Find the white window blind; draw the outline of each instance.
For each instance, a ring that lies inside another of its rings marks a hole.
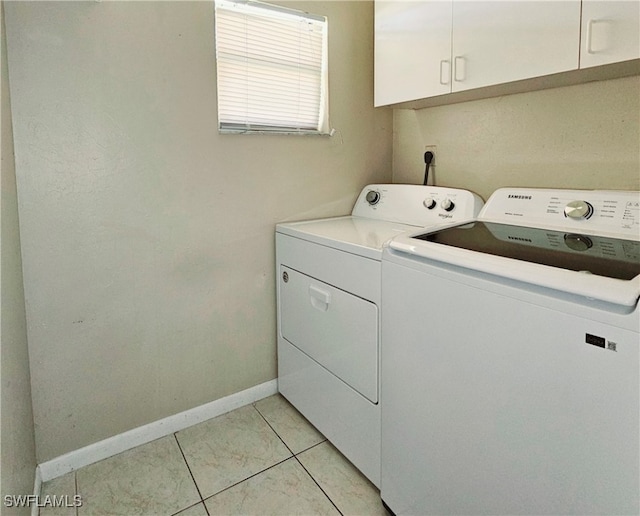
[[[221,132],[280,132],[302,134],[328,134],[327,22],[326,18],[263,3],[225,0],[215,0],[215,24],[219,127]]]

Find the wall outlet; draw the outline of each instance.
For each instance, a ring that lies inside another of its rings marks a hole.
[[[433,155],[433,157],[428,171],[425,170],[425,178],[424,180],[425,184],[435,185],[435,170],[437,150],[437,145],[426,145],[424,148],[425,153],[430,151]],[[426,176],[427,172],[429,176],[428,181]]]
[[[433,153],[434,155],[434,160],[437,153],[437,146],[435,145],[427,145],[423,148],[425,152],[429,151]]]

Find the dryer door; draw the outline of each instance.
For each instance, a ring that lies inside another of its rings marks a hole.
[[[374,403],[378,401],[378,308],[375,304],[286,267],[281,267],[280,276],[280,299],[281,329],[283,337],[347,384]]]

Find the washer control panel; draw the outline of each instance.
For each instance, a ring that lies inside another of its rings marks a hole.
[[[640,239],[640,191],[568,190],[561,190],[518,188],[502,188],[493,193],[478,217],[479,220],[533,227],[565,230],[581,233],[607,235],[635,240]],[[581,246],[586,244],[582,242],[574,245]]]
[[[351,215],[419,226],[424,226],[452,222],[461,222],[475,218],[478,214],[483,205],[482,198],[467,190],[443,187],[415,185],[389,184],[367,185],[362,191],[353,208]]]

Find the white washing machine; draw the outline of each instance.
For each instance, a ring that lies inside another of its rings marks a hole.
[[[382,264],[382,467],[381,498],[395,514],[536,515],[639,514],[640,481],[639,424],[640,358],[640,192],[588,191],[504,188],[494,192],[475,221],[397,237],[385,248]]]
[[[380,281],[382,245],[392,237],[417,227],[430,227],[453,221],[470,219],[477,214],[483,201],[470,191],[438,187],[411,185],[369,185],[361,192],[350,216],[281,224],[276,227],[278,358],[279,391],[357,467],[378,487],[380,480],[380,405],[379,401]]]

